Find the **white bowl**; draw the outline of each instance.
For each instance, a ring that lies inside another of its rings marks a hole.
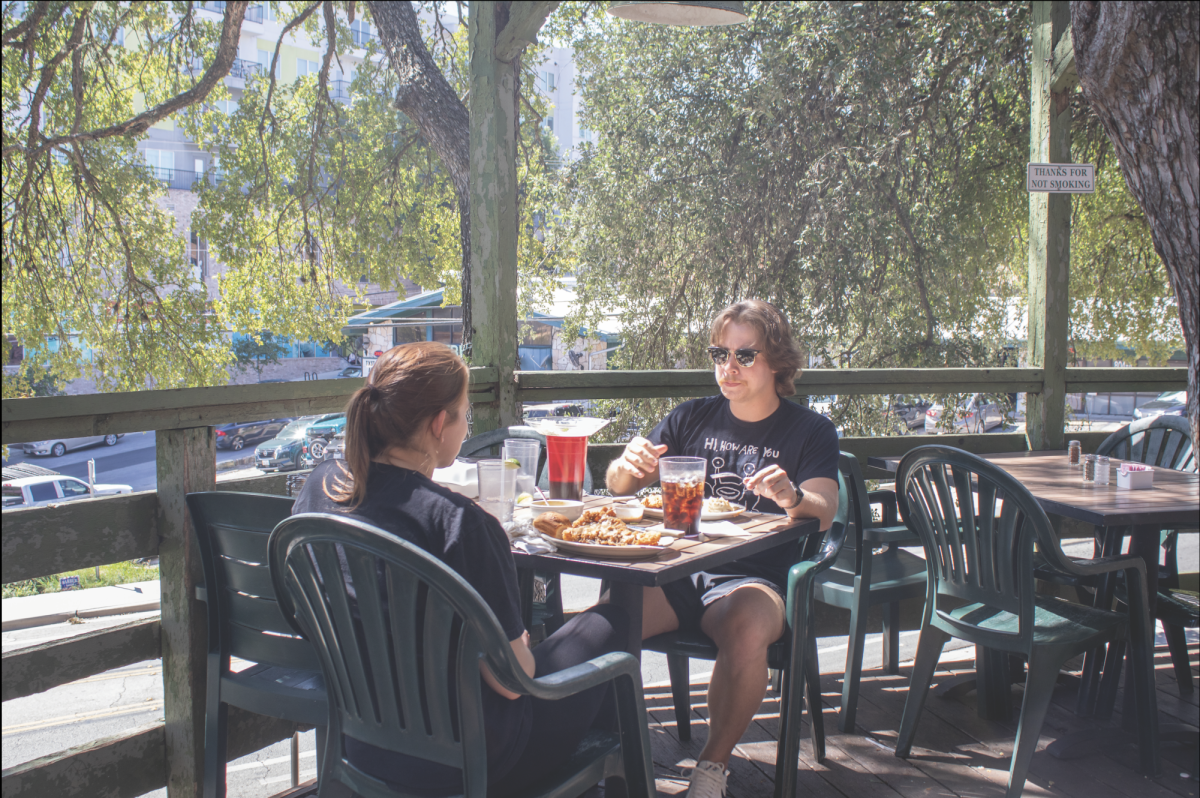
[[[544,512],[552,511],[558,513],[571,521],[578,519],[584,510],[584,503],[580,501],[553,499],[541,500],[543,499],[533,500],[530,505],[534,518]]]
[[[617,517],[624,521],[639,521],[643,519],[644,513],[644,508],[640,503],[635,500],[629,504],[621,503],[613,503],[612,508]]]

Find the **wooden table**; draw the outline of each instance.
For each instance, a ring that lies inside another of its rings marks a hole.
[[[661,554],[651,559],[635,561],[595,558],[563,552],[533,555],[518,551],[513,552],[526,605],[532,595],[532,580],[534,571],[585,576],[606,580],[609,587],[610,602],[626,610],[630,620],[629,652],[641,657],[643,587],[659,587],[699,571],[708,570],[820,531],[817,519],[794,520],[784,516],[759,513],[744,513],[730,521],[751,533],[745,537],[720,538],[704,542],[680,538]],[[613,498],[585,496],[585,509],[595,509],[609,505]]]
[[[1200,476],[1154,466],[1154,488],[1150,490],[1123,490],[1116,487],[1115,481],[1109,485],[1087,486],[1082,485],[1082,469],[1068,467],[1066,451],[1042,451],[989,454],[980,457],[1004,470],[1024,485],[1038,501],[1045,511],[1105,527],[1144,526],[1158,529],[1200,524]],[[868,464],[895,473],[901,457],[868,457]]]
[[[1160,533],[1163,528],[1200,527],[1200,475],[1154,467],[1154,488],[1146,490],[1118,489],[1114,472],[1111,484],[1085,486],[1082,481],[1082,468],[1068,466],[1066,450],[980,455],[984,459],[1004,470],[1028,489],[1046,512],[1095,524],[1102,556],[1119,555],[1125,534],[1131,537],[1130,553],[1142,557],[1146,564],[1148,607],[1152,623],[1157,595]],[[1109,716],[1116,690],[1120,664],[1112,661],[1102,686],[1099,682],[1105,648],[1086,655],[1078,702],[1079,715]],[[1000,661],[984,652],[976,658],[979,663],[980,707],[1008,707],[1007,679],[983,674],[984,663],[1004,667]],[[1063,758],[1086,752],[1104,730],[1095,733],[1058,741],[1050,747],[1051,752]],[[1096,606],[1110,607],[1115,586],[1114,574],[1104,575],[1096,594]],[[894,473],[898,470],[899,457],[868,458],[868,464]],[[1123,656],[1123,646],[1117,645],[1106,651],[1117,661]],[[1191,738],[1194,728],[1173,731]],[[1133,711],[1125,711],[1123,716],[1132,723]],[[1132,700],[1133,690],[1126,690],[1127,705]]]

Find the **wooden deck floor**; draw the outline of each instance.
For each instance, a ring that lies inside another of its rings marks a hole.
[[[1022,688],[1013,686],[1014,716],[1008,724],[981,720],[976,713],[974,693],[959,699],[928,698],[910,760],[897,759],[893,753],[912,663],[904,663],[898,676],[865,671],[855,734],[841,734],[836,727],[841,685],[840,674],[825,673],[822,677],[827,756],[823,764],[813,760],[807,718],[803,725],[797,796],[801,798],[988,798],[1004,795]],[[1112,748],[1084,758],[1062,761],[1041,750],[1059,737],[1074,730],[1120,725],[1121,695],[1112,721],[1102,723],[1081,719],[1074,713],[1075,687],[1066,682],[1056,692],[1025,787],[1025,795],[1070,798],[1197,798],[1198,752],[1170,744],[1162,748],[1163,774],[1152,780],[1136,772],[1137,753],[1131,745]],[[648,685],[645,694],[651,723],[650,732],[659,796],[685,795],[690,771],[706,737],[706,681],[692,684],[692,742],[678,742],[669,685]],[[768,798],[772,797],[779,700],[771,692],[731,759],[726,798]],[[1181,698],[1165,644],[1156,651],[1157,696],[1161,722],[1200,725],[1200,690]],[[937,674],[953,675],[972,668],[973,648],[947,652]],[[311,798],[315,793],[315,781],[275,798]],[[1200,645],[1188,647],[1194,677],[1200,676]],[[585,792],[585,798],[603,798],[602,786]]]
[[[822,674],[827,760],[819,764],[813,759],[807,719],[804,723],[797,796],[828,798],[959,796],[1003,796],[1016,728],[1022,687],[1013,687],[1014,712],[1011,723],[983,721],[976,714],[974,693],[959,699],[928,697],[910,760],[897,759],[893,753],[912,663],[906,663],[896,677],[877,672],[865,672],[855,734],[839,734],[836,721],[841,689],[840,674]],[[1162,747],[1163,773],[1155,780],[1136,772],[1136,751],[1130,744],[1071,761],[1058,760],[1041,749],[1062,735],[1075,730],[1120,724],[1120,696],[1112,722],[1100,723],[1079,718],[1074,713],[1075,688],[1069,683],[1060,686],[1048,715],[1025,789],[1025,795],[1071,798],[1172,798],[1197,796],[1197,752],[1172,745]],[[677,739],[669,685],[649,685],[646,690],[658,790],[661,795],[684,795],[688,776],[706,736],[705,683],[693,683],[692,742],[682,745]],[[772,795],[779,701],[771,692],[734,754],[726,798],[761,798]],[[1200,726],[1197,692],[1181,698],[1165,645],[1156,652],[1158,703],[1162,723],[1185,722]],[[951,674],[972,668],[973,648],[946,653],[938,672]],[[1197,675],[1198,645],[1190,645],[1193,676]]]

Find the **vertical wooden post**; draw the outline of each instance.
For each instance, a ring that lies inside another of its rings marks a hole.
[[[499,377],[496,402],[472,407],[474,434],[519,423],[514,377],[517,360],[517,180],[516,157],[518,114],[517,77],[516,72],[519,56],[506,63],[496,57],[497,36],[507,24],[512,3],[471,1],[469,10],[470,72],[470,194],[471,238],[472,366],[496,366]]]
[[[187,493],[215,489],[215,435],[211,426],[158,432],[156,438],[159,549],[161,590],[161,635],[168,797],[173,798],[198,798],[202,793],[206,675],[207,628],[204,609],[196,597],[196,587],[203,583],[203,573],[185,498]]]
[[[1026,427],[1031,450],[1063,449],[1065,412],[1065,369],[1068,359],[1069,280],[1071,195],[1030,192],[1028,291],[1028,366],[1045,369],[1043,392],[1027,396]],[[1069,35],[1070,21],[1069,3],[1064,0],[1033,0],[1030,161],[1044,163],[1071,163],[1069,92],[1074,89],[1052,90],[1054,48],[1064,34]]]

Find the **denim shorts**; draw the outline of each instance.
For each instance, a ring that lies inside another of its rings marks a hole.
[[[690,576],[665,585],[663,589],[667,599],[678,618],[680,631],[701,631],[701,619],[708,606],[727,596],[736,589],[746,585],[761,584],[771,589],[782,599],[786,599],[783,588],[767,579],[731,574],[714,574],[706,572],[698,572]]]

